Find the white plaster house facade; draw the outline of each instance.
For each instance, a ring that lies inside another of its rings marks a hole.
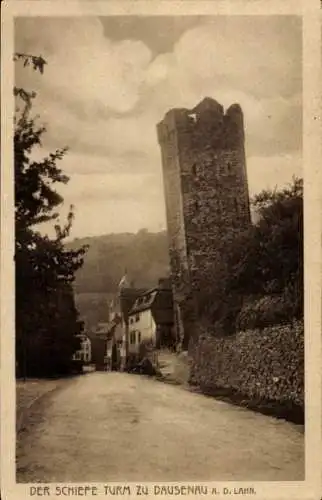
[[[139,354],[139,347],[142,341],[150,341],[154,346],[156,342],[156,325],[151,308],[157,293],[156,289],[151,292],[143,295],[137,299],[129,315],[129,354]]]
[[[83,361],[83,363],[90,363],[92,358],[91,347],[91,342],[88,336],[84,334],[80,334],[82,335],[79,335],[81,343],[81,345],[80,349],[75,352],[73,356],[73,360],[78,361]]]

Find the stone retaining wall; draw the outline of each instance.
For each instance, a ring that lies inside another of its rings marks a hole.
[[[270,327],[263,330],[257,330],[241,332],[233,336],[222,338],[211,337],[207,332],[202,332],[196,344],[191,347],[190,353],[191,357],[190,384],[198,387],[204,393],[216,396],[227,396],[238,403],[242,402],[248,406],[256,408],[264,407],[271,407],[278,416],[302,421],[304,417],[304,331],[303,322],[294,322],[289,324]],[[296,416],[292,417],[295,412]]]

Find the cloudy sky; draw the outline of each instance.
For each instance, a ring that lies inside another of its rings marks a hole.
[[[48,129],[40,154],[45,155],[57,148],[69,146],[70,150],[60,165],[70,177],[70,183],[60,189],[67,207],[74,203],[76,216],[72,235],[79,237],[126,231],[135,232],[141,228],[157,231],[166,228],[160,152],[156,134],[156,125],[171,107],[193,108],[204,96],[213,97],[226,107],[235,102],[239,102],[245,114],[247,167],[251,195],[264,188],[283,185],[302,173],[301,158],[302,141],[301,106],[302,91],[301,72],[301,19],[291,16],[137,17],[105,17],[51,18],[18,18],[15,28],[15,50],[42,56],[48,61],[43,76],[16,62],[16,84],[37,91],[34,109]]]

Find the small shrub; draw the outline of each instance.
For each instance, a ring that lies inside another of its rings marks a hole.
[[[256,328],[262,329],[271,326],[285,323],[290,321],[295,315],[294,305],[290,300],[286,293],[282,295],[266,295],[258,299],[252,300],[246,303],[242,308],[236,320],[236,326],[237,330],[257,329]]]

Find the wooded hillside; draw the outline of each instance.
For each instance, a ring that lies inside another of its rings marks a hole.
[[[157,284],[159,278],[168,274],[168,245],[166,232],[151,233],[143,229],[136,234],[130,233],[111,234],[88,238],[76,239],[68,246],[78,248],[83,244],[90,245],[85,257],[83,267],[77,271],[76,276],[75,289],[77,293],[96,293],[107,292],[114,293],[120,280],[127,268],[129,278],[134,281],[134,286],[141,287],[151,287]]]
[[[143,229],[136,233],[127,233],[111,234],[88,238],[76,239],[68,245],[72,248],[79,248],[82,244],[90,245],[84,260],[84,266],[76,273],[75,288],[77,306],[81,315],[86,321],[87,325],[94,325],[100,321],[107,321],[107,305],[117,290],[118,284],[126,269],[130,280],[133,280],[133,286],[148,288],[155,286],[158,282],[158,278],[169,275],[168,260],[168,245],[166,232],[151,233]]]

